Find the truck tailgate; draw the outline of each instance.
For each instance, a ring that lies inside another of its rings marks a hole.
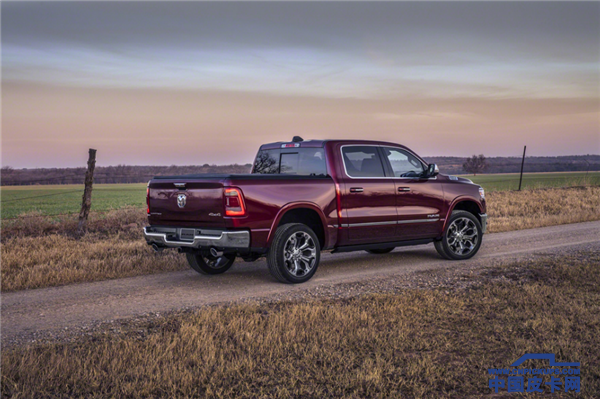
[[[153,180],[149,183],[148,203],[149,207],[151,224],[160,225],[192,225],[210,227],[225,227],[225,221],[223,217],[224,209],[224,195],[222,182],[208,178],[204,180],[183,180],[177,179],[171,180],[167,179]]]

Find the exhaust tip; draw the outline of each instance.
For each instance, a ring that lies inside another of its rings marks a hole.
[[[161,252],[164,248],[159,247],[156,243],[152,243],[151,245],[154,251],[158,253],[159,252]]]
[[[211,247],[209,251],[211,255],[211,256],[216,257],[218,257],[218,251],[213,247]]]

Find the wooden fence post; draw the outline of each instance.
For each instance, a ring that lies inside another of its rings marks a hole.
[[[517,190],[521,191],[522,181],[524,165],[525,156],[526,152],[526,146],[524,146],[524,149],[522,161],[520,175],[519,185],[519,189]]]
[[[87,166],[84,185],[85,183],[84,193],[83,193],[81,210],[79,215],[78,228],[77,230],[79,234],[84,234],[88,217],[91,206],[91,198],[93,182],[93,175],[95,167],[96,157],[96,149],[89,149],[89,156]]]

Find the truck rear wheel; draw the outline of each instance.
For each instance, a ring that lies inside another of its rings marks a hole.
[[[201,274],[214,275],[224,273],[232,266],[235,261],[235,254],[223,254],[220,256],[213,256],[207,251],[202,251],[198,254],[190,253],[186,253],[187,260],[192,269]]]
[[[274,278],[281,282],[294,284],[308,281],[315,273],[319,264],[320,258],[320,244],[318,238],[311,228],[303,224],[297,223],[282,225],[277,229],[271,246],[267,256],[267,262],[270,272]]]
[[[433,242],[437,251],[443,258],[451,260],[464,260],[473,257],[478,251],[481,245],[483,235],[481,225],[479,221],[474,215],[469,212],[463,211],[453,211],[447,223],[446,229],[441,240]]]

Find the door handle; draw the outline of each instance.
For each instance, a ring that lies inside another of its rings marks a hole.
[[[410,187],[398,187],[398,191],[401,192],[407,192],[411,191]]]
[[[362,187],[353,187],[348,190],[352,193],[362,193],[364,191]]]

